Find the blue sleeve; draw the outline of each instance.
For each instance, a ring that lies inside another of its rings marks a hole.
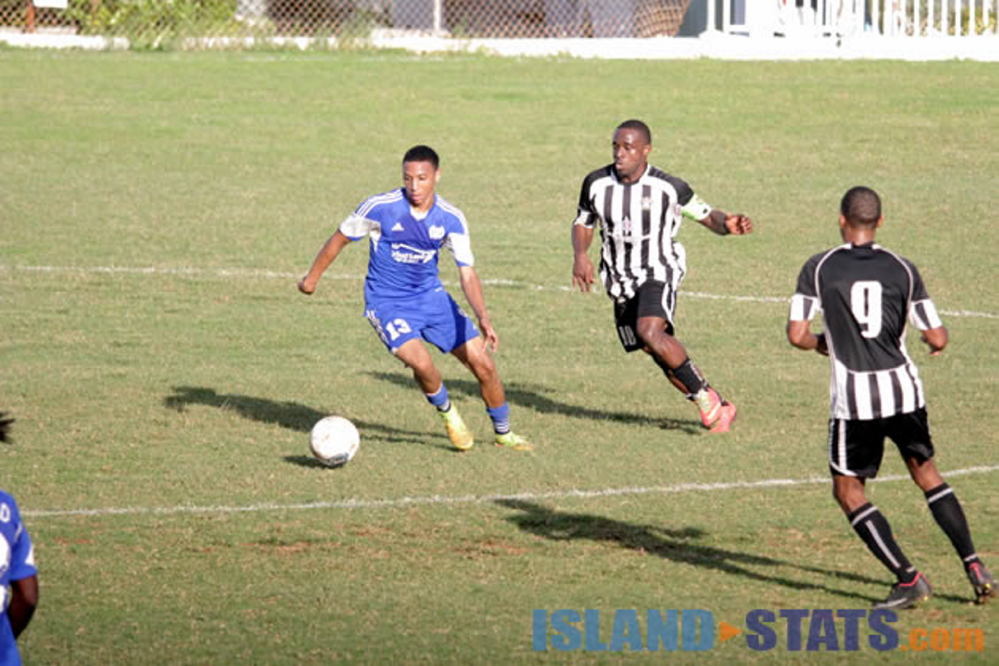
[[[21,521],[20,515],[15,501],[10,498],[9,503],[11,511],[11,522],[14,527],[14,539],[11,545],[10,580],[15,581],[37,575],[37,569],[34,556],[33,545],[28,531]]]

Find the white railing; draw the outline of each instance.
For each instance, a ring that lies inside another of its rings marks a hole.
[[[872,35],[894,37],[952,36],[957,37],[996,36],[999,0],[722,0],[720,15],[715,8],[715,3],[709,0],[707,4],[707,27],[728,34],[746,34],[752,36],[774,35],[849,36]]]

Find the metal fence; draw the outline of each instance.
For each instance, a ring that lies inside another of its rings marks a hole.
[[[0,26],[37,30],[65,30],[80,34],[135,37],[167,32],[190,37],[343,36],[359,37],[378,29],[468,38],[650,37],[676,35],[691,0],[67,0],[0,0]],[[45,7],[46,3],[66,2],[66,8]]]
[[[814,35],[910,37],[996,35],[999,0],[733,0],[721,3],[719,12],[709,17],[708,23],[716,26],[723,32],[774,35]],[[709,11],[714,3],[708,2]]]
[[[133,46],[164,44],[169,40],[200,40],[222,38],[257,40],[278,37],[359,39],[375,33],[408,36],[430,35],[459,38],[639,38],[677,35],[686,15],[685,34],[697,34],[705,30],[753,36],[797,36],[958,37],[997,36],[998,0],[0,0],[0,29],[54,31],[109,37],[126,37]]]

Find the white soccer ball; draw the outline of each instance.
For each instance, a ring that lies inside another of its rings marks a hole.
[[[359,449],[360,437],[359,432],[352,422],[342,416],[328,416],[317,422],[311,431],[310,438],[310,445],[311,451],[315,458],[324,464],[331,467],[339,467],[344,465],[354,457]]]

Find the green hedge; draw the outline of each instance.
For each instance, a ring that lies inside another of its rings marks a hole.
[[[90,0],[70,0],[67,17],[76,23],[81,34],[88,34],[128,38],[133,48],[169,48],[177,45],[178,41],[188,37],[223,36],[245,31],[235,19],[236,0],[102,0],[95,10]]]

